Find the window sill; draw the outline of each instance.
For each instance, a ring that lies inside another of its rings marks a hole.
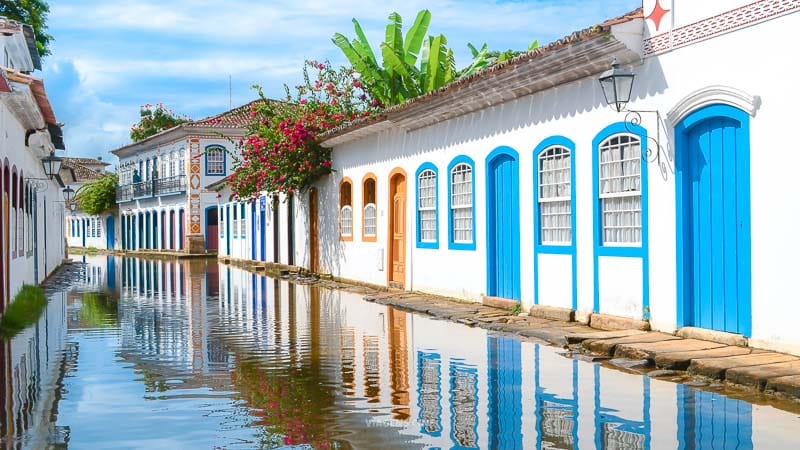
[[[574,253],[574,247],[571,245],[546,245],[537,245],[535,249],[538,253],[549,254],[557,254],[570,255]]]
[[[423,242],[419,241],[416,243],[416,247],[420,249],[439,249],[439,245],[438,242]]]
[[[461,243],[449,242],[448,249],[451,250],[461,250],[472,251],[476,250],[476,245],[474,242],[470,243]]]
[[[598,246],[597,251],[598,256],[635,257],[644,257],[644,249],[640,246],[632,247],[634,246]]]

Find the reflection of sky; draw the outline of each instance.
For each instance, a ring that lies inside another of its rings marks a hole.
[[[239,405],[230,392],[215,392],[208,388],[182,389],[171,386],[167,392],[147,392],[140,373],[136,373],[131,363],[122,363],[115,355],[119,342],[118,335],[109,333],[100,335],[72,334],[71,338],[80,345],[77,371],[64,380],[66,395],[59,405],[59,425],[69,426],[71,430],[70,446],[76,448],[94,447],[100,445],[105,448],[124,447],[177,449],[182,448],[208,448],[212,446],[234,446],[253,441],[258,430],[247,428],[252,419],[245,408]]]

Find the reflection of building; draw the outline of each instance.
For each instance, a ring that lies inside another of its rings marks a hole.
[[[0,422],[0,448],[16,448],[17,444],[11,442],[24,438],[29,448],[44,448],[48,445],[47,438],[54,439],[57,432],[54,413],[61,395],[57,387],[59,378],[64,376],[65,357],[70,357],[70,352],[63,353],[66,343],[67,326],[66,321],[66,294],[60,293],[52,296],[40,319],[35,325],[24,330],[8,341],[0,339]]]

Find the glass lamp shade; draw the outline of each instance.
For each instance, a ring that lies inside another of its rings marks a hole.
[[[71,202],[74,197],[74,195],[75,191],[69,186],[62,190],[63,197],[66,203]]]
[[[623,110],[630,99],[635,75],[620,68],[618,61],[614,59],[611,69],[603,74],[599,79],[606,103],[612,106],[619,112]]]
[[[61,166],[62,162],[61,158],[51,153],[49,156],[42,159],[42,163],[46,176],[51,179],[59,173]]]

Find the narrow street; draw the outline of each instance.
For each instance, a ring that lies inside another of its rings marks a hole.
[[[104,447],[191,448],[254,448],[304,444],[320,448],[453,448],[714,448],[724,439],[724,448],[790,448],[797,422],[796,405],[760,405],[736,398],[736,392],[719,393],[720,387],[695,387],[659,380],[600,364],[568,358],[561,349],[536,340],[520,338],[411,313],[363,300],[363,294],[288,283],[208,260],[147,260],[100,255],[75,258],[77,284],[56,276],[49,307],[37,325],[2,345],[15,356],[2,394],[4,446],[36,448],[64,445],[81,449],[102,442]],[[108,427],[107,423],[124,423],[126,427]],[[774,407],[795,409],[794,414]]]

